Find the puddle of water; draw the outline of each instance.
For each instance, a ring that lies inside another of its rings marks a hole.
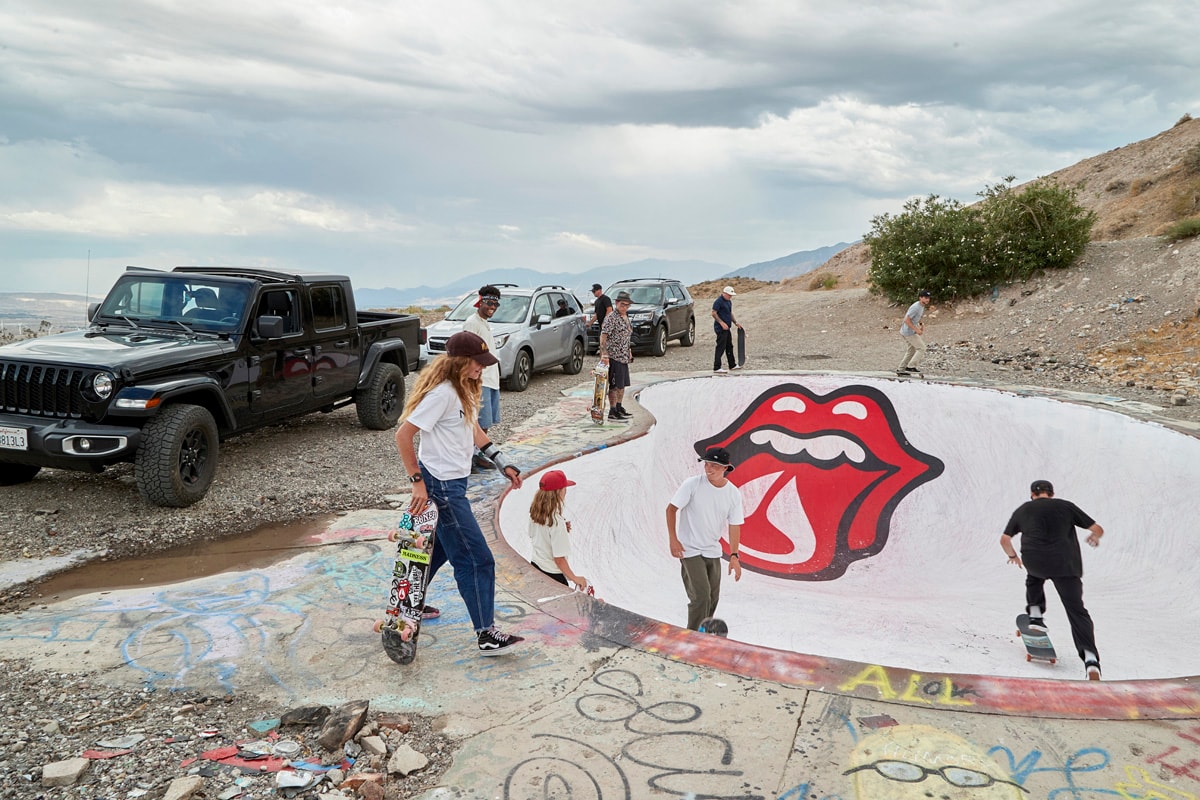
[[[98,561],[50,577],[37,588],[42,599],[62,600],[86,594],[177,583],[235,570],[244,570],[269,566],[313,546],[312,537],[324,531],[334,517],[326,516],[296,522],[263,526],[247,534],[214,541],[200,542],[166,550],[151,556],[115,561]]]

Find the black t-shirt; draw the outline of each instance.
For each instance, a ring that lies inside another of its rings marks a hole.
[[[1003,532],[1010,537],[1022,533],[1021,556],[1027,571],[1036,577],[1083,577],[1081,552],[1075,528],[1089,528],[1096,522],[1070,501],[1043,497],[1030,500],[1016,509]]]
[[[594,312],[596,316],[596,321],[598,325],[602,325],[605,318],[613,306],[612,300],[607,295],[602,293],[594,302]]]

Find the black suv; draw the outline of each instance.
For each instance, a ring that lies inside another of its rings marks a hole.
[[[616,281],[604,293],[614,300],[621,291],[629,293],[632,301],[628,316],[633,328],[632,345],[634,350],[647,350],[655,356],[665,355],[668,340],[679,339],[681,346],[690,347],[695,343],[696,326],[693,300],[684,285],[679,280],[658,278],[639,278]],[[597,352],[600,332],[598,324],[592,323],[588,329],[589,350]]]

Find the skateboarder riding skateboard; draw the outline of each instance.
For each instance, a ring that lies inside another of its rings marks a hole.
[[[1026,570],[1026,607],[1032,630],[1046,632],[1043,616],[1046,610],[1045,580],[1052,581],[1067,613],[1075,646],[1090,680],[1100,680],[1100,662],[1095,642],[1093,622],[1083,602],[1082,561],[1076,528],[1089,529],[1087,544],[1097,547],[1104,532],[1103,528],[1072,502],[1055,498],[1052,483],[1038,479],[1031,484],[1031,499],[1015,510],[1000,538],[1000,543],[1010,563]],[[1023,533],[1020,556],[1013,546],[1013,537]]]

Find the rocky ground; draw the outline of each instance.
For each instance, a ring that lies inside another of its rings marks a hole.
[[[948,306],[935,301],[927,318],[928,376],[959,377],[1097,392],[1159,405],[1165,417],[1200,421],[1196,354],[1200,341],[1200,243],[1146,238],[1092,245],[1078,266],[998,290],[994,296]],[[305,518],[351,508],[387,507],[386,496],[401,490],[401,470],[391,434],[362,430],[351,408],[325,415],[314,415],[242,436],[223,444],[218,481],[204,501],[184,510],[151,508],[138,498],[128,467],[95,476],[46,470],[28,485],[4,488],[0,533],[0,560],[11,561],[88,550],[110,560],[246,532],[267,523]],[[272,778],[201,758],[185,767],[184,762],[216,747],[266,738],[247,725],[280,716],[289,709],[269,708],[251,697],[192,699],[110,689],[99,678],[38,672],[34,663],[4,663],[12,679],[0,686],[0,797],[158,797],[190,771],[203,776],[205,797],[263,796],[276,788]],[[810,291],[804,280],[739,292],[734,311],[749,333],[750,369],[891,371],[903,350],[897,331],[904,309],[856,287]],[[438,732],[435,722],[412,717],[408,734],[384,726],[385,755],[364,758],[353,771],[386,770],[386,759],[405,744],[429,759],[429,765],[406,779],[392,774],[380,789],[390,797],[408,797],[434,784],[455,746]],[[527,392],[502,394],[504,423],[491,431],[502,444],[513,421],[525,419],[582,381],[557,370],[534,377]],[[95,759],[73,788],[40,789],[44,766],[102,746],[108,739],[141,734],[135,758]],[[697,296],[699,342],[689,349],[673,343],[664,358],[637,357],[632,370],[711,371],[713,335],[707,318],[712,296]],[[340,760],[345,750],[327,751],[315,744],[316,729],[298,728],[279,732],[318,761]],[[0,604],[8,613],[45,600],[35,584],[5,589]],[[345,792],[376,796],[371,784]],[[369,731],[379,727],[380,718],[372,711]],[[327,781],[317,791],[333,791]]]

